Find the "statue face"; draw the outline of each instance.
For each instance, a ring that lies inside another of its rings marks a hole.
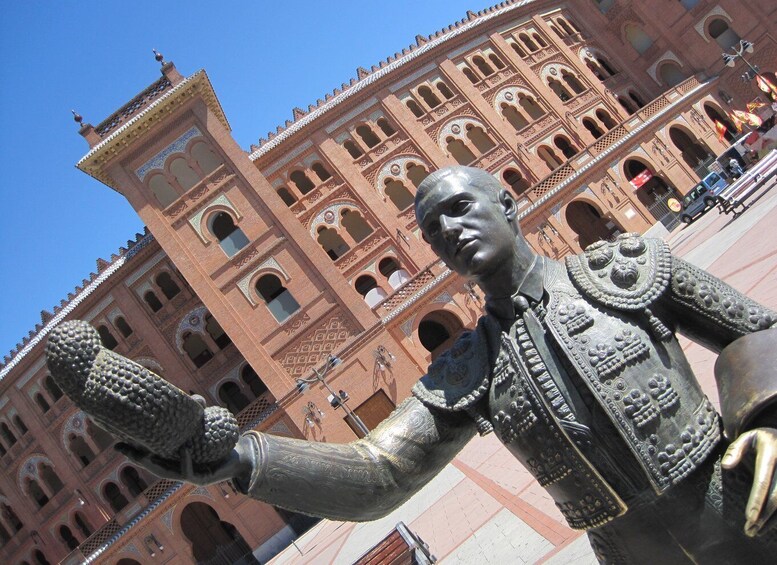
[[[513,200],[501,198],[498,192],[502,188],[494,178],[493,187],[472,186],[465,175],[451,175],[441,179],[423,195],[416,208],[417,218],[425,239],[440,258],[453,270],[465,276],[482,281],[491,274],[511,264],[517,233],[510,219],[514,212]]]

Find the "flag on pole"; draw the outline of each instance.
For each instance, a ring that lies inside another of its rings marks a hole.
[[[719,141],[723,142],[725,134],[726,134],[727,128],[723,123],[716,119],[715,121],[714,119],[715,125],[715,129],[717,133]]]
[[[758,101],[750,101],[752,102],[748,102],[746,107],[748,112],[753,113],[758,109],[765,107],[768,105],[766,102]]]
[[[735,113],[728,113],[728,116],[731,120],[732,121],[737,132],[742,132],[742,121],[737,117]]]
[[[777,99],[777,86],[770,81],[765,77],[761,75],[757,75],[756,79],[759,89],[766,93],[772,97],[772,99]]]
[[[734,116],[742,123],[746,123],[753,127],[757,127],[761,126],[763,122],[761,118],[756,115],[755,114],[738,110],[733,110]]]

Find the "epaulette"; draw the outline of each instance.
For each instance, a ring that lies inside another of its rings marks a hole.
[[[588,246],[583,254],[566,257],[566,265],[571,279],[584,296],[607,307],[623,311],[644,312],[656,336],[660,339],[667,339],[672,333],[651,312],[650,307],[668,288],[671,278],[671,255],[668,244],[662,240],[644,238],[635,233],[620,234],[613,242],[600,241]]]

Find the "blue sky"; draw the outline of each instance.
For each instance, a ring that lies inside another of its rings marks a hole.
[[[467,9],[478,11],[494,4],[475,0],[312,1],[276,2],[244,1],[172,3],[163,0],[51,2],[32,1],[4,3],[0,27],[0,162],[3,168],[0,184],[2,215],[0,233],[0,359],[7,354],[40,320],[40,310],[53,308],[96,269],[96,258],[108,258],[144,227],[124,197],[77,170],[74,165],[88,151],[69,110],[73,108],[95,125],[159,77],[159,68],[150,49],[159,49],[185,76],[205,67],[241,147],[247,148],[290,117],[293,106],[306,107],[355,75],[358,65],[367,68],[414,42],[416,34],[427,35],[465,17]]]

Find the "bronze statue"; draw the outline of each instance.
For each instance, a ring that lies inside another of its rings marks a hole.
[[[315,443],[252,432],[244,433],[228,456],[214,464],[194,462],[189,448],[181,448],[179,457],[163,456],[147,446],[120,444],[120,451],[159,476],[202,484],[230,479],[248,495],[291,510],[341,520],[372,520],[392,511],[438,473],[474,435],[493,432],[549,492],[571,527],[586,530],[598,558],[604,563],[769,563],[777,552],[777,532],[767,522],[777,506],[777,422],[772,400],[777,393],[773,371],[777,360],[776,315],[700,269],[672,255],[664,242],[624,233],[613,242],[597,242],[563,264],[534,254],[520,232],[514,200],[489,173],[472,168],[451,167],[430,174],[417,189],[416,215],[425,239],[451,269],[475,281],[486,293],[486,312],[474,331],[463,334],[414,387],[412,396],[365,438],[343,445]],[[674,335],[678,331],[722,353],[716,372],[722,400],[722,417],[704,396]],[[101,371],[81,364],[77,371]]]

